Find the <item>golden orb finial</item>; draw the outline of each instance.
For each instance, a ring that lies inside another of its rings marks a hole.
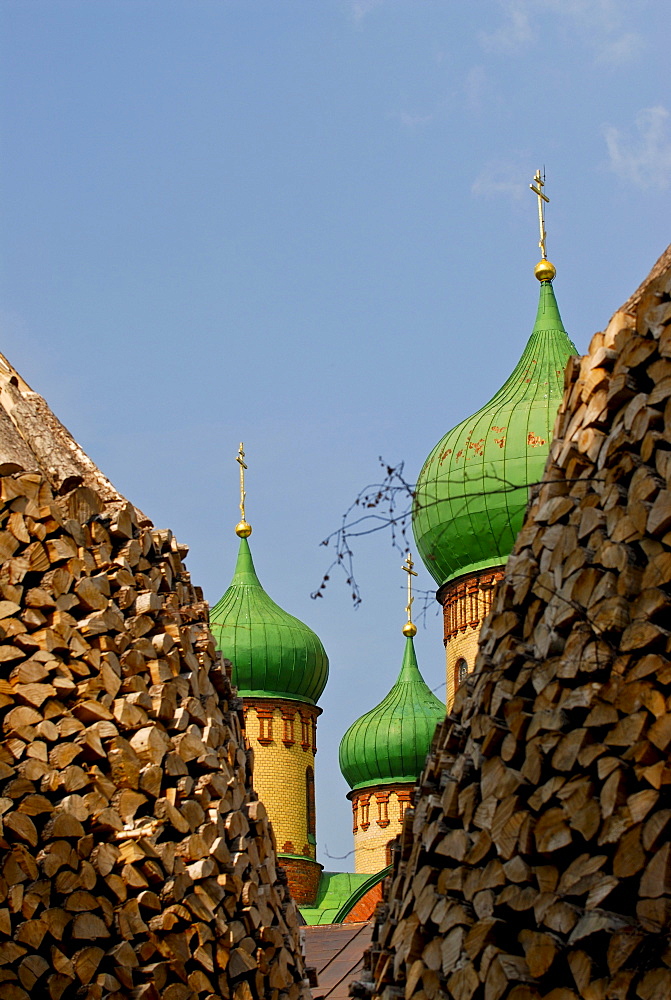
[[[542,259],[534,268],[534,276],[541,282],[548,281],[552,281],[556,275],[556,268],[551,262],[546,259]]]
[[[245,455],[243,443],[240,443],[239,450],[236,460],[239,464],[240,468],[240,505],[241,519],[235,527],[235,531],[238,536],[242,538],[247,537],[252,534],[252,526],[246,521],[245,512],[245,499],[246,497],[244,475],[245,471],[248,468],[244,460]]]
[[[407,621],[402,629],[402,633],[407,637],[412,637],[417,634],[417,629],[415,625],[412,621],[411,610],[414,599],[412,592],[412,577],[419,575],[413,570],[414,563],[409,551],[405,563],[402,568],[408,575],[407,579],[408,595],[408,602],[405,609],[407,613]]]

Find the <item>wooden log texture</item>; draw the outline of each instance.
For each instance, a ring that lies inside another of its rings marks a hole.
[[[136,1000],[297,1000],[309,996],[295,906],[276,858],[272,828],[252,785],[252,756],[243,735],[241,708],[208,627],[208,609],[181,561],[185,551],[169,532],[142,527],[131,504],[110,505],[87,484],[57,499],[43,474],[23,472],[0,477],[0,996],[20,1000],[38,996],[50,1000]]]
[[[45,477],[56,494],[67,493],[77,486],[85,486],[95,491],[102,502],[110,511],[125,507],[129,504],[85,452],[49,407],[45,399],[30,387],[4,356],[0,354],[0,475],[21,470],[29,473],[38,472]],[[135,508],[137,523],[149,527],[152,523],[139,509]]]
[[[592,341],[587,357],[570,362],[544,481],[536,491],[480,638],[480,650],[473,675],[459,690],[452,715],[438,729],[395,855],[395,868],[379,911],[364,972],[353,991],[360,996],[471,1000],[637,1000],[671,996],[671,521],[671,247],[633,298]]]

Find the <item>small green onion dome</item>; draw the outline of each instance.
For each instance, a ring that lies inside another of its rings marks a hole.
[[[445,706],[428,688],[418,668],[412,636],[407,638],[401,670],[393,687],[381,703],[352,724],[341,741],[339,755],[340,769],[352,790],[375,785],[415,782],[422,769],[437,725],[445,716]]]
[[[240,537],[239,555],[231,585],[210,613],[210,625],[218,648],[233,664],[233,681],[242,697],[277,697],[315,705],[325,687],[328,676],[328,659],[320,640],[311,629],[279,607],[264,591],[256,575],[247,536]]]
[[[563,393],[564,372],[569,356],[578,353],[563,326],[551,282],[542,279],[536,323],[520,361],[504,385],[486,405],[447,433],[429,455],[418,478],[413,509],[413,531],[421,558],[440,587],[464,574],[504,564],[521,528],[530,486],[541,479],[549,450],[556,413]]]

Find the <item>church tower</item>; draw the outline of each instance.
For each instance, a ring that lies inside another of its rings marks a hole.
[[[419,670],[413,642],[417,629],[411,619],[413,563],[409,555],[404,568],[408,574],[408,620],[402,630],[406,638],[401,669],[394,685],[383,701],[352,724],[340,743],[340,768],[351,789],[348,797],[352,803],[356,873],[377,873],[389,863],[387,845],[401,832],[404,812],[411,803],[411,794],[425,761],[437,723],[445,718],[445,706],[428,688]]]
[[[245,518],[244,451],[240,444],[241,506],[242,518],[235,530],[240,539],[237,562],[231,585],[210,613],[210,626],[220,652],[233,663],[233,680],[243,701],[247,737],[254,751],[254,786],[267,809],[275,834],[279,859],[287,874],[291,893],[298,904],[313,904],[316,898],[322,867],[316,860],[316,821],[314,771],[317,719],[321,712],[317,704],[328,679],[328,660],[321,641],[311,629],[278,606],[263,589],[255,571],[248,539],[252,529]]]
[[[532,189],[538,195],[542,258],[533,272],[540,283],[540,297],[534,329],[516,368],[495,396],[473,415],[459,423],[442,438],[425,461],[417,483],[413,511],[413,532],[422,559],[438,585],[437,599],[443,605],[447,677],[447,705],[450,709],[457,686],[474,665],[480,626],[490,610],[493,592],[521,526],[531,489],[541,478],[548,454],[556,413],[563,394],[564,371],[569,357],[578,352],[563,327],[552,284],[557,269],[546,258],[543,204],[549,200],[543,191],[544,182],[538,170]]]

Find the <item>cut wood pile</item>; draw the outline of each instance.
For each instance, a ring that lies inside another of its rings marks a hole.
[[[0,353],[0,475],[16,472],[36,472],[44,476],[56,495],[64,495],[79,485],[85,485],[95,490],[108,511],[112,511],[128,503],[85,452],[51,410],[44,398],[33,390],[4,356]],[[134,507],[139,524],[147,525],[152,522]]]
[[[183,1000],[298,1000],[308,995],[295,908],[276,860],[272,829],[252,786],[251,757],[241,732],[241,702],[233,693],[207,624],[207,608],[181,562],[185,553],[169,532],[139,525],[136,511],[110,486],[100,494],[87,485],[102,476],[86,456],[64,489],[71,440],[56,421],[43,431],[52,444],[50,479],[29,444],[34,424],[22,436],[23,419],[0,411],[0,489],[0,999]]]
[[[474,675],[459,692],[454,711],[438,731],[398,848],[395,872],[380,910],[358,995],[469,1000],[661,1000],[671,997],[671,368],[671,247],[656,267],[654,276],[592,341],[587,357],[569,362],[564,397],[543,484],[536,492],[483,631]]]

